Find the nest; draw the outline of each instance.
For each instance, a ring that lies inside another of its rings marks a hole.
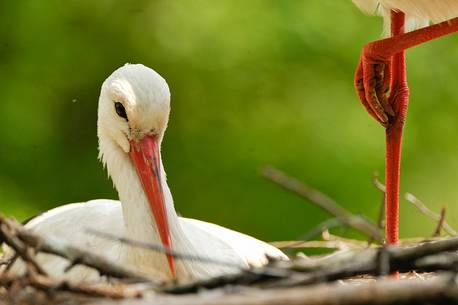
[[[295,255],[288,261],[269,260],[268,264],[262,267],[242,269],[236,273],[184,284],[163,282],[132,270],[127,266],[119,266],[101,256],[71,246],[62,241],[45,238],[29,231],[16,221],[0,216],[0,241],[15,250],[15,257],[0,259],[0,304],[125,304],[129,305],[162,304],[349,304],[458,304],[458,283],[457,279],[458,261],[458,237],[439,237],[441,230],[453,235],[454,231],[445,221],[445,209],[439,215],[428,210],[439,223],[432,237],[404,240],[397,246],[382,246],[381,233],[383,225],[376,226],[364,218],[351,214],[328,197],[273,168],[268,168],[264,173],[269,179],[310,200],[332,214],[334,218],[314,230],[321,233],[321,240],[309,241],[290,241],[273,243],[276,247],[293,249],[322,248],[332,249],[330,254],[313,256]],[[69,261],[67,271],[78,264],[93,268],[109,280],[103,283],[73,282],[55,278],[47,273],[36,260],[36,255],[40,252],[61,256]],[[368,235],[368,240],[353,240],[330,234],[327,227],[336,221]],[[97,232],[92,233],[124,243],[170,254],[179,259],[187,258],[155,245],[146,244]],[[8,269],[17,258],[25,261],[26,273],[19,276],[10,274]],[[374,183],[383,192],[383,186],[375,178]]]

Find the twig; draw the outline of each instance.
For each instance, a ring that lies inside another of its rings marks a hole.
[[[339,219],[348,226],[353,228],[363,233],[381,243],[383,239],[377,227],[366,220],[352,214],[348,211],[340,206],[335,201],[319,191],[303,183],[298,180],[287,175],[283,172],[270,166],[263,169],[263,173],[264,177],[290,191],[310,201]]]
[[[433,231],[432,237],[439,237],[441,232],[443,228],[444,220],[445,222],[445,217],[447,209],[446,206],[443,206],[441,210],[440,217],[439,221],[438,222],[434,232]]]
[[[405,193],[405,199],[412,204],[421,212],[428,217],[438,222],[438,224],[432,236],[435,237],[440,235],[441,229],[444,229],[448,235],[453,236],[458,234],[445,220],[446,209],[444,206],[441,210],[441,214],[437,214],[433,212],[420,200],[411,193]],[[377,172],[375,172],[372,181],[375,187],[379,190],[385,195],[386,188],[384,184],[380,182],[378,178],[379,176]],[[378,224],[379,222],[379,227],[384,227],[383,221],[384,219],[384,196],[380,210]]]
[[[379,209],[377,224],[378,228],[382,230],[385,228],[385,196],[386,188],[384,184],[380,182],[378,172],[374,172],[372,180],[373,185],[382,193],[382,196]]]
[[[21,257],[26,262],[34,262],[27,256],[23,256],[20,248],[16,250],[14,239],[20,240],[25,245],[35,249],[40,252],[57,255],[66,259],[72,264],[75,262],[98,270],[101,274],[117,278],[124,278],[135,279],[160,284],[156,279],[152,279],[135,271],[115,263],[104,257],[84,250],[78,247],[72,246],[60,240],[48,237],[41,237],[31,232],[18,223],[0,216],[0,228],[6,240],[7,244],[11,246]],[[11,230],[7,228],[13,228],[15,236],[11,236]]]
[[[14,264],[19,258],[18,254],[17,253],[13,253],[15,254],[10,258],[5,258],[6,263],[6,267],[4,268],[0,268],[0,276],[3,273],[7,273],[12,267]]]
[[[100,232],[92,229],[88,229],[87,232],[96,236],[110,240],[117,241],[121,243],[166,254],[172,256],[177,259],[188,260],[192,260],[207,264],[218,265],[233,268],[239,272],[256,275],[254,277],[283,277],[287,275],[284,270],[280,270],[266,267],[262,268],[257,268],[245,267],[239,264],[220,260],[218,259],[196,255],[192,255],[178,252],[174,250],[169,249],[157,244],[133,240],[127,238],[119,237],[109,233]],[[274,257],[266,257],[272,261],[276,261]]]
[[[28,270],[27,274],[18,277],[10,274],[4,274],[0,276],[0,287],[7,287],[13,284],[19,285],[21,290],[27,287],[32,287],[36,289],[47,293],[54,292],[70,292],[93,297],[102,297],[115,299],[124,298],[134,298],[142,296],[143,289],[137,286],[133,287],[124,284],[114,283],[107,284],[105,283],[76,283],[64,280],[58,280],[33,272],[33,270]]]
[[[297,248],[310,249],[314,248],[331,249],[347,249],[350,247],[346,243],[336,240],[332,240],[326,241],[328,240],[318,241],[300,241],[293,240],[295,241],[278,241],[270,242],[269,244],[275,247],[282,249],[290,248],[294,248],[299,249]]]
[[[64,280],[54,280],[48,277],[37,274],[31,274],[28,278],[28,285],[32,286],[35,288],[46,291],[65,291],[82,294],[86,295],[119,299],[120,298],[126,298],[139,297],[143,294],[138,290],[127,289],[128,286],[121,284],[88,283],[74,283]]]
[[[381,271],[387,273],[397,270],[404,272],[411,271],[456,270],[458,265],[458,255],[451,256],[446,260],[441,256],[444,252],[458,250],[458,237],[432,242],[427,242],[416,246],[405,248],[394,246],[374,248],[368,248],[362,251],[354,252],[349,251],[343,252],[338,255],[332,255],[318,261],[307,259],[298,259],[290,261],[276,261],[266,267],[290,272],[289,276],[274,279],[265,277],[255,277],[246,273],[241,273],[237,275],[223,276],[187,284],[170,286],[163,290],[169,293],[188,293],[195,292],[203,288],[208,289],[219,287],[224,284],[241,285],[247,282],[267,288],[275,288],[314,284],[333,281],[361,275],[379,275]],[[262,273],[262,267],[257,269]]]
[[[335,218],[331,218],[322,222],[319,224],[314,228],[305,234],[298,238],[301,240],[305,241],[310,240],[315,237],[322,234],[323,232],[324,231],[340,226],[343,224],[341,219],[336,217]]]
[[[205,299],[196,295],[189,295],[178,297],[169,297],[170,304],[232,305],[247,304],[256,305],[273,304],[296,305],[380,305],[396,305],[400,304],[407,305],[443,304],[452,305],[458,304],[458,287],[456,283],[454,273],[441,275],[428,281],[417,279],[406,281],[384,279],[374,283],[362,283],[357,285],[325,284],[303,287],[270,290],[262,289],[252,289],[237,293],[218,293],[206,295]],[[138,301],[129,305],[145,305]],[[148,304],[154,305],[153,299]],[[180,302],[184,297],[185,301]]]
[[[0,218],[0,231],[6,244],[7,243],[14,250],[16,254],[24,260],[24,262],[31,264],[40,274],[46,275],[45,270],[37,263],[33,254],[22,241],[17,238],[16,228],[9,226]]]
[[[245,270],[241,265],[208,257],[187,254],[178,252],[174,250],[166,248],[162,246],[157,244],[139,241],[117,236],[109,233],[102,232],[92,229],[85,230],[90,234],[105,239],[118,242],[132,246],[150,250],[170,255],[177,259],[189,260],[193,260],[209,264],[211,264],[234,268],[238,270]]]
[[[384,268],[386,273],[392,272],[396,270],[403,272],[414,270],[419,271],[425,271],[450,270],[450,266],[456,266],[451,270],[455,270],[458,265],[458,258],[455,254],[455,261],[450,259],[444,263],[442,253],[449,251],[454,251],[458,250],[458,238],[451,238],[434,242],[427,242],[414,247],[404,248],[392,246],[375,249],[371,249],[356,254],[348,259],[338,261],[338,264],[334,265],[328,261],[328,267],[304,274],[296,275],[297,276],[281,280],[274,284],[278,287],[282,286],[286,287],[309,284],[335,280],[359,275],[368,274],[378,275],[380,271],[380,256],[384,257]],[[295,270],[300,270],[296,263]],[[423,260],[428,257],[428,261]],[[439,256],[434,254],[440,254]]]
[[[272,305],[276,304],[291,305],[397,305],[424,305],[437,304],[458,305],[458,288],[454,274],[449,272],[427,280],[415,279],[405,281],[393,280],[388,278],[373,282],[363,282],[356,284],[329,283],[311,286],[269,290],[253,288],[247,289],[220,289],[213,293],[202,293],[182,295],[156,295],[139,299],[120,300],[122,301],[90,298],[75,299],[75,295],[69,295],[63,298],[54,298],[52,304],[78,304],[105,305],[109,304],[116,305],[197,305],[240,305],[244,304],[257,305]],[[38,304],[32,301],[28,303],[21,302],[20,304]],[[48,303],[39,303],[43,305]]]
[[[356,249],[363,250],[369,248],[370,246],[368,246],[367,242],[359,240],[351,239],[331,234],[329,231],[324,231],[322,235],[323,240],[328,241],[340,242],[341,243],[346,244],[348,249]],[[371,246],[375,247],[375,245]]]
[[[0,266],[9,264],[11,260],[8,258],[6,258],[0,257]]]
[[[377,221],[377,226],[381,232],[382,231],[383,231],[385,227],[385,197],[386,187],[378,180],[379,176],[378,172],[374,172],[372,179],[373,184],[382,194],[381,200],[379,205],[379,209]],[[368,240],[368,244],[371,245],[374,241],[372,238]]]
[[[379,178],[379,174],[378,172],[374,172],[373,174],[372,181],[373,185],[383,194],[387,193],[386,192],[386,186],[382,183],[380,182]]]
[[[442,216],[438,214],[433,212],[420,200],[417,197],[410,193],[406,193],[405,195],[405,199],[416,207],[423,214],[437,222],[439,222]],[[444,231],[446,231],[448,235],[453,236],[454,236],[458,235],[458,234],[444,219],[442,227],[443,227]]]
[[[342,221],[338,218],[332,218],[322,222],[305,234],[301,236],[295,241],[291,241],[289,244],[285,242],[283,242],[281,247],[278,247],[283,249],[292,248],[300,248],[304,247],[300,245],[306,245],[306,242],[310,240],[318,235],[322,234],[323,231],[342,225]],[[329,249],[329,246],[324,247]],[[275,246],[272,242],[270,244]]]

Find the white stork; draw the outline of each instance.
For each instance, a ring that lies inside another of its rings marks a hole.
[[[405,59],[405,50],[439,37],[458,31],[458,0],[352,0],[356,5],[367,13],[383,15],[385,22],[385,33],[391,27],[391,37],[369,43],[363,48],[355,77],[355,85],[358,96],[369,114],[386,128],[386,239],[388,243],[393,244],[398,242],[398,223],[400,168],[403,127],[406,119],[409,100],[409,89],[407,83]]]
[[[100,238],[87,233],[87,229],[92,229],[139,241],[161,244],[168,248],[184,254],[216,259],[235,266],[246,267],[250,265],[259,266],[267,262],[267,256],[283,259],[288,259],[280,250],[254,238],[211,223],[177,216],[160,155],[161,143],[168,123],[170,108],[170,93],[166,81],[155,71],[140,64],[126,64],[111,74],[102,85],[98,108],[98,124],[99,156],[109,173],[119,194],[120,201],[102,199],[70,204],[55,208],[31,220],[26,227],[38,234],[52,238],[59,238],[93,252],[104,255],[116,262],[153,276],[181,281],[206,278],[233,271],[237,268],[208,263],[198,260],[181,260],[153,251],[136,248]],[[63,272],[68,262],[61,258],[45,254],[39,254],[37,260],[51,274],[73,280],[99,280],[98,272],[79,265],[67,273]],[[23,272],[24,265],[19,262],[13,266],[12,272]]]

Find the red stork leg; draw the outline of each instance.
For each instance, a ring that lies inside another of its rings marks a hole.
[[[403,129],[408,107],[409,99],[409,91],[407,83],[405,56],[405,50],[401,51],[392,57],[391,68],[391,93],[388,102],[395,114],[394,120],[387,127],[385,131],[386,135],[386,163],[385,168],[386,190],[385,201],[386,219],[385,236],[387,244],[397,244],[399,233],[399,201],[401,149]],[[391,11],[391,33],[393,38],[404,33],[405,18],[404,13]]]
[[[355,87],[361,102],[371,116],[383,125],[386,129],[386,243],[395,245],[398,241],[399,190],[401,148],[403,127],[406,118],[409,98],[409,91],[406,78],[405,50],[436,38],[458,31],[458,18],[453,19],[404,34],[404,13],[392,11],[391,16],[391,25],[392,37],[367,44],[363,49],[355,77]]]

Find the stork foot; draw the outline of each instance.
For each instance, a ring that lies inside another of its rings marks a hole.
[[[371,50],[371,44],[367,44],[363,49],[355,75],[355,87],[360,100],[368,113],[381,124],[387,128],[394,119],[395,113],[389,101],[389,97],[391,78],[391,58],[385,58],[375,55]]]

